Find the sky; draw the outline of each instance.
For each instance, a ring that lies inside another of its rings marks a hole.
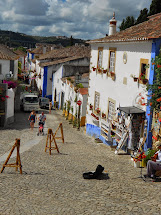
[[[73,38],[85,39],[96,39],[104,37],[109,31],[109,21],[112,17],[115,11],[115,17],[117,21],[117,31],[119,31],[119,27],[123,19],[126,19],[127,16],[133,16],[137,18],[141,10],[145,8],[149,9],[152,0],[86,0],[4,0],[0,2],[0,30],[8,30],[21,33],[24,33],[28,35],[47,36],[65,36],[69,37],[72,35]]]

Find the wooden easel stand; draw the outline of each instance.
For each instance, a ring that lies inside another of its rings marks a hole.
[[[4,164],[3,165],[2,169],[1,170],[1,174],[5,168],[6,167],[16,167],[16,171],[17,171],[19,167],[20,169],[20,174],[22,174],[22,167],[20,157],[20,151],[19,153],[20,147],[20,139],[16,139],[15,142],[15,143],[12,148]],[[7,164],[15,148],[17,148],[17,152],[16,163],[13,163]]]
[[[58,147],[56,143],[55,136],[53,134],[52,129],[48,129],[48,131],[46,143],[45,151],[46,153],[47,149],[49,149],[49,153],[51,156],[51,150],[55,150],[56,149],[59,154],[59,150]],[[52,141],[54,141],[55,147],[52,147],[51,145]],[[48,144],[48,140],[49,142],[49,147]],[[52,136],[52,140],[51,138]]]

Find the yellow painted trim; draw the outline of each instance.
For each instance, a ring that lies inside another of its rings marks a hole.
[[[139,78],[141,74],[141,68],[142,64],[149,64],[149,60],[147,59],[145,59],[141,58],[140,61],[140,65],[139,74]],[[145,78],[148,79],[148,67],[146,70]],[[142,80],[139,79],[139,83],[143,84]]]
[[[115,52],[115,59],[114,72],[115,72],[116,58],[116,54],[117,48],[109,47],[109,51],[108,64],[107,68],[108,68],[110,72],[110,52],[113,52],[111,51]]]
[[[85,126],[86,117],[84,116],[82,117],[81,118],[80,126]]]

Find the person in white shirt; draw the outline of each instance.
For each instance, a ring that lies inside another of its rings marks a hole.
[[[149,160],[147,164],[147,175],[143,175],[146,177],[153,178],[155,178],[155,172],[159,170],[161,170],[161,142],[158,141],[158,142],[157,146],[158,150],[154,155],[154,156],[150,158],[153,160]]]
[[[44,123],[45,125],[46,115],[43,113],[45,112],[43,112],[39,115],[38,120]]]

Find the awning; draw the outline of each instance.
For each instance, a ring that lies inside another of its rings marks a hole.
[[[130,107],[120,107],[118,108],[119,110],[124,112],[125,113],[129,115],[132,114],[144,114],[145,112],[145,111],[137,107],[133,106],[128,106]]]

